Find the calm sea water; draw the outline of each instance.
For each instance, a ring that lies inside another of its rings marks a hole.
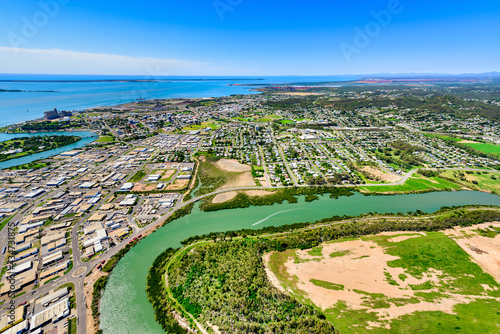
[[[43,117],[43,112],[55,108],[59,110],[79,110],[91,107],[102,106],[109,106],[134,101],[139,98],[180,98],[217,97],[235,94],[246,94],[257,93],[250,90],[254,87],[228,86],[229,83],[274,84],[290,84],[304,82],[324,82],[333,81],[340,82],[356,79],[352,77],[336,76],[314,77],[267,77],[263,78],[253,77],[241,77],[237,78],[221,77],[166,77],[160,78],[129,76],[94,76],[72,75],[24,75],[0,74],[0,89],[9,90],[20,90],[24,92],[0,92],[0,126]],[[95,82],[95,80],[141,80],[139,79],[158,80],[158,82]]]

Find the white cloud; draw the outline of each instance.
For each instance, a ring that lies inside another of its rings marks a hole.
[[[0,47],[0,73],[58,74],[90,74],[133,75],[163,76],[172,75],[229,75],[240,72],[236,69],[224,68],[215,66],[209,63],[170,59],[150,58],[139,58],[126,56],[106,54],[98,54],[56,49],[29,49],[5,47]]]

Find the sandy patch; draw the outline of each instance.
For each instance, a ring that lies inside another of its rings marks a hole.
[[[269,266],[270,257],[274,253],[272,252],[268,253],[263,256],[263,261],[266,273],[269,280],[272,285],[282,292],[286,292],[286,291],[272,271]]]
[[[455,240],[460,247],[471,256],[471,258],[487,272],[499,282],[500,282],[500,234],[493,238],[484,237],[473,231],[479,229],[487,229],[491,225],[498,228],[500,227],[500,222],[493,222],[491,223],[486,223],[464,228],[457,227],[446,231],[445,233],[454,237]]]
[[[92,299],[93,285],[99,278],[103,276],[107,276],[107,274],[102,272],[95,268],[94,268],[91,274],[85,278],[84,294],[85,298],[86,306],[86,333],[95,333],[96,331],[94,319],[92,315],[91,305]]]
[[[452,314],[454,305],[471,302],[470,296],[454,294],[435,302],[427,302],[422,300],[416,304],[409,303],[399,306],[389,300],[392,298],[401,298],[408,299],[414,296],[414,292],[409,285],[420,284],[430,281],[439,286],[443,272],[430,269],[421,280],[411,276],[402,268],[391,268],[386,263],[400,258],[399,257],[386,254],[381,246],[371,241],[354,240],[350,241],[322,245],[322,257],[314,257],[308,254],[308,250],[296,250],[296,256],[303,261],[297,261],[291,256],[285,264],[285,269],[290,276],[298,278],[297,288],[304,292],[313,303],[323,309],[328,309],[341,300],[346,302],[348,307],[355,310],[360,310],[364,309],[376,312],[381,320],[388,320],[419,311],[440,311]],[[365,303],[373,298],[359,291],[374,294],[382,294],[391,307],[385,308],[373,308]],[[318,280],[341,285],[338,290],[329,289],[315,285],[310,280]],[[279,289],[280,284],[275,275],[266,270],[273,285]],[[331,257],[329,255],[336,252],[347,252],[345,256]],[[387,277],[388,273],[399,286],[389,284]],[[270,256],[268,253],[263,259],[266,264],[269,260]],[[400,273],[407,276],[404,281],[399,278]],[[412,236],[399,236],[408,238],[420,236],[416,234]]]
[[[389,242],[395,242],[395,243],[407,240],[408,239],[419,237],[421,236],[419,235],[413,235],[411,236],[400,236],[388,239]]]
[[[237,196],[238,192],[236,191],[231,191],[227,192],[218,194],[213,198],[212,203],[216,204],[217,203],[221,203],[232,199]],[[247,191],[242,192],[251,197],[256,196],[265,196],[271,194],[275,192],[269,192],[265,190],[247,190]]]
[[[409,235],[420,235],[424,236],[428,235],[424,232],[411,232],[393,231],[389,231],[385,232],[382,232],[376,235],[385,236],[392,236]]]
[[[479,142],[468,140],[462,140],[458,143],[464,144],[471,143],[471,144],[475,144],[479,143]]]
[[[256,184],[252,175],[251,172],[245,172],[238,175],[234,178],[234,179],[227,183],[219,189],[226,189],[242,187],[247,187],[256,186]]]
[[[244,165],[238,162],[237,160],[233,159],[220,159],[215,165],[220,169],[229,172],[246,172],[251,171],[251,167],[247,165]]]
[[[375,179],[379,178],[378,179],[385,182],[396,182],[400,180],[401,176],[384,172],[379,169],[376,168],[371,166],[366,166],[362,168],[362,169],[371,175]]]
[[[140,192],[151,191],[156,190],[157,185],[155,184],[136,183],[133,188],[132,191],[135,192]]]
[[[222,203],[226,201],[230,200],[237,196],[237,192],[235,191],[229,191],[231,192],[227,192],[218,194],[213,198],[212,203],[216,204],[218,203]]]
[[[174,170],[166,170],[163,174],[161,178],[160,177],[160,181],[170,180],[169,179],[173,174],[175,174],[176,171]]]
[[[426,232],[408,232],[395,231],[391,232],[383,232],[378,234],[378,235],[387,236],[396,236],[387,240],[390,242],[400,242],[408,239],[417,237],[422,236],[426,236]]]
[[[251,197],[256,196],[264,196],[269,195],[274,193],[275,192],[271,192],[264,190],[248,190],[244,193]]]
[[[269,187],[269,185],[266,178],[264,177],[260,177],[262,178],[257,178],[257,180],[263,185],[261,186],[268,187]]]
[[[189,183],[191,181],[188,179],[178,179],[173,183],[168,185],[166,189],[169,190],[178,190],[185,189]]]

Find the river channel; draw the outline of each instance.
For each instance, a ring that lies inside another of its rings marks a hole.
[[[253,207],[212,212],[201,212],[196,205],[191,214],[166,225],[144,239],[123,257],[113,271],[103,295],[101,305],[101,327],[104,333],[113,334],[131,333],[144,334],[164,333],[160,325],[155,321],[153,308],[148,301],[145,290],[147,273],[155,258],[168,247],[176,248],[181,246],[180,241],[194,235],[200,235],[215,231],[236,230],[246,228],[258,229],[268,226],[276,226],[301,222],[311,222],[336,215],[356,216],[367,212],[392,213],[421,210],[428,213],[435,212],[443,206],[478,205],[500,205],[500,197],[487,193],[467,191],[441,192],[387,196],[367,196],[357,193],[353,196],[331,199],[326,195],[315,201],[306,203],[302,197],[297,204],[277,204],[270,206]]]
[[[38,160],[43,159],[82,147],[98,139],[98,137],[95,133],[82,131],[76,131],[72,132],[68,131],[66,132],[50,132],[28,133],[22,133],[10,134],[0,133],[0,142],[22,137],[43,136],[57,135],[76,136],[82,137],[82,139],[75,143],[50,150],[14,159],[7,160],[0,163],[0,169],[10,168],[11,167],[29,163]]]

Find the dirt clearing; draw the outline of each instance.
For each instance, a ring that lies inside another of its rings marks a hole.
[[[215,165],[220,169],[224,171],[231,172],[247,172],[251,171],[251,167],[247,165],[244,165],[238,162],[237,160],[233,159],[220,159]]]
[[[453,236],[455,240],[461,248],[471,256],[474,261],[499,282],[500,282],[500,234],[498,234],[493,238],[480,235],[479,234],[478,230],[492,230],[491,227],[500,229],[500,222],[491,222],[464,228],[456,228],[451,230],[447,230],[446,234]]]
[[[230,191],[224,193],[218,194],[213,198],[212,203],[216,204],[218,203],[222,203],[230,200],[237,196],[238,192],[236,191]],[[270,192],[263,190],[250,190],[246,191],[243,191],[243,193],[251,197],[258,196],[264,196],[272,194],[274,192]]]
[[[462,294],[458,291],[438,289],[446,286],[455,279],[444,272],[430,267],[420,276],[412,276],[407,269],[393,265],[402,258],[386,253],[387,243],[393,244],[422,238],[422,241],[411,242],[412,248],[431,237],[427,233],[387,232],[373,237],[341,242],[326,243],[308,250],[288,250],[288,257],[282,253],[273,253],[265,255],[263,259],[270,282],[279,289],[307,299],[323,310],[334,308],[338,302],[345,303],[346,309],[352,312],[374,312],[379,321],[369,323],[371,327],[387,326],[390,321],[405,315],[426,311],[439,311],[449,314],[455,314],[454,307],[458,304],[466,304],[479,299],[500,299],[485,294],[492,287],[483,285],[484,293],[470,294]],[[500,271],[500,251],[499,246],[500,236],[493,238],[477,236],[458,239],[457,242],[486,270],[498,279]],[[434,300],[421,297],[421,291],[440,294]],[[277,272],[269,270],[269,262],[275,263],[272,268]],[[454,236],[463,234],[456,231],[449,231]],[[472,235],[478,227],[469,228]],[[500,227],[500,223],[494,223],[493,227]],[[489,222],[483,226],[492,226]],[[496,285],[492,290],[499,290]],[[282,277],[285,272],[288,278]],[[474,244],[474,248],[469,247]]]
[[[222,186],[220,189],[228,189],[242,187],[251,187],[256,186],[255,180],[250,172],[245,172],[238,175],[235,177],[229,182]]]
[[[186,188],[190,181],[189,179],[178,179],[173,183],[168,185],[166,189],[169,190],[181,190]]]
[[[235,191],[229,191],[231,192],[227,192],[218,194],[213,198],[212,203],[216,204],[218,203],[222,203],[232,199],[237,196],[237,192]]]
[[[373,179],[382,181],[387,182],[396,182],[400,180],[401,176],[384,172],[379,169],[370,166],[367,166],[363,167],[363,170],[370,174],[373,178]]]

